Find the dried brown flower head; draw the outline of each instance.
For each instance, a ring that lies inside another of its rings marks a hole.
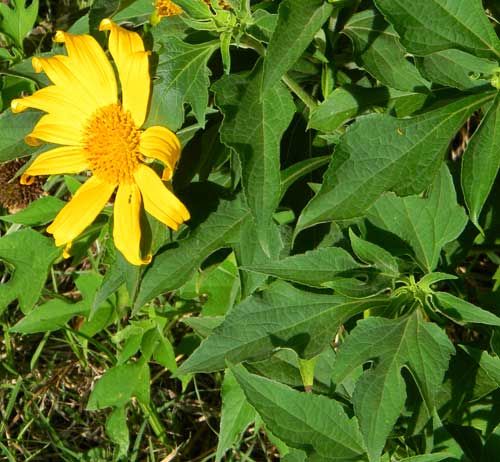
[[[18,211],[27,207],[29,203],[41,197],[43,193],[44,178],[37,177],[33,183],[29,185],[21,185],[18,179],[14,178],[17,172],[26,164],[26,160],[17,159],[0,164],[0,204],[11,213]]]

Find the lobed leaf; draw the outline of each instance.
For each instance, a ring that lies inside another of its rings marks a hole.
[[[398,197],[391,193],[383,195],[367,212],[368,217],[376,226],[395,234],[409,244],[414,251],[416,260],[423,270],[429,273],[436,268],[443,246],[457,238],[461,233],[467,223],[467,217],[462,207],[458,205],[453,180],[446,166],[443,165],[427,197],[412,196],[404,197]]]
[[[296,232],[315,224],[331,220],[342,220],[362,216],[371,205],[386,191],[392,191],[399,195],[407,195],[419,193],[430,183],[440,169],[444,154],[453,136],[474,110],[480,107],[492,97],[488,93],[479,97],[475,95],[462,98],[443,107],[411,118],[399,119],[386,115],[372,115],[358,118],[342,138],[336,149],[320,190],[304,209],[298,221]]]
[[[339,403],[324,396],[299,392],[287,386],[271,380],[251,374],[240,365],[231,369],[249,401],[263,419],[266,425],[276,436],[284,441],[293,448],[304,450],[308,455],[307,460],[311,462],[359,461],[364,459],[365,450],[356,420],[348,417]]]
[[[259,241],[266,254],[270,255],[268,236],[273,225],[273,215],[281,199],[280,152],[280,141],[293,116],[295,109],[292,97],[282,84],[278,82],[264,91],[262,80],[262,64],[259,63],[248,77],[237,75],[225,76],[215,84],[213,88],[216,94],[216,102],[225,116],[221,128],[221,141],[236,151],[240,157],[242,164],[242,181],[244,192],[256,224]]]
[[[302,356],[311,357],[320,353],[331,340],[340,324],[351,317],[367,309],[382,305],[386,302],[386,297],[377,297],[360,300],[355,300],[336,295],[320,294],[297,289],[283,281],[276,281],[268,289],[250,296],[231,310],[223,321],[201,344],[179,369],[179,374],[216,371],[224,368],[227,360],[234,363],[246,360],[255,360],[267,357],[276,347],[288,347],[296,349]]]
[[[219,41],[212,41],[194,45],[185,42],[175,36],[168,36],[159,41],[161,48],[159,52],[159,60],[156,72],[157,80],[154,85],[148,119],[145,125],[163,125],[175,131],[180,128],[184,120],[184,104],[189,103],[199,125],[203,127],[205,123],[205,115],[208,104],[208,91],[210,71],[206,64],[219,45]]]
[[[429,412],[434,408],[438,391],[442,382],[450,357],[455,350],[445,334],[438,326],[424,321],[418,311],[409,316],[393,320],[373,317],[360,321],[340,349],[337,359],[333,367],[333,381],[339,384],[358,367],[371,361],[372,365],[357,381],[353,396],[354,408],[368,452],[370,461],[378,461],[386,440],[401,412],[406,398],[405,383],[401,375],[401,367],[408,368],[417,384]]]

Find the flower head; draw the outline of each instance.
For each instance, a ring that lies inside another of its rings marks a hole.
[[[106,55],[95,39],[88,35],[75,35],[59,31],[55,35],[54,41],[65,43],[68,55],[58,55],[48,58],[33,58],[33,67],[38,72],[44,71],[53,84],[25,98],[13,100],[11,104],[13,112],[20,112],[28,108],[35,108],[46,112],[26,138],[27,144],[38,145],[44,142],[62,145],[39,155],[21,177],[21,183],[28,184],[34,176],[90,171],[91,176],[78,190],[72,199],[61,211],[46,230],[53,235],[58,246],[63,245],[67,248],[97,216],[110,199],[115,190],[113,236],[116,248],[134,265],[149,263],[151,256],[142,257],[140,247],[141,234],[140,217],[142,206],[148,213],[175,230],[190,217],[186,208],[146,163],[147,158],[164,163],[163,179],[170,180],[180,153],[180,143],[175,134],[166,128],[159,126],[140,129],[146,119],[150,88],[148,54],[139,35],[115,24],[107,18],[100,23],[100,30],[109,30],[109,48],[118,71],[121,87],[121,98],[118,97],[118,87],[113,68]]]
[[[0,165],[0,204],[7,209],[10,213],[14,213],[27,207],[29,203],[39,198],[43,195],[43,186],[44,180],[41,178],[37,178],[28,186],[21,186],[18,181],[14,180],[15,176],[20,169],[26,164],[26,160],[22,159],[16,159],[7,162]]]
[[[172,16],[181,14],[183,12],[182,8],[170,0],[156,0],[155,5],[154,3],[155,9],[153,22],[156,23],[164,17]]]

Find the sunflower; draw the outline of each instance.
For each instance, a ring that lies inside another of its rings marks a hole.
[[[140,217],[142,205],[148,213],[174,230],[191,216],[186,208],[147,164],[157,160],[164,164],[163,179],[170,180],[180,153],[180,144],[176,135],[165,127],[153,126],[144,130],[140,129],[146,119],[150,90],[148,54],[139,35],[115,24],[109,19],[103,19],[99,29],[109,31],[109,49],[117,69],[121,86],[121,102],[118,96],[118,87],[113,68],[105,53],[94,38],[88,35],[76,35],[60,31],[56,32],[54,40],[66,46],[67,54],[46,58],[34,57],[32,63],[36,72],[45,72],[53,84],[25,98],[12,100],[12,112],[20,112],[28,108],[34,108],[46,112],[25,140],[29,145],[40,145],[43,141],[61,146],[39,155],[21,177],[22,184],[29,184],[36,175],[68,174],[88,171],[92,174],[46,230],[54,236],[57,246],[66,246],[66,254],[72,243],[93,221],[109,201],[115,190],[113,234],[115,246],[129,262],[135,265],[148,264],[151,260],[151,255],[142,258],[140,247],[141,236]]]

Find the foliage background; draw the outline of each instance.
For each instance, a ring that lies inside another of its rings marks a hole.
[[[185,13],[155,21],[151,1],[11,1],[0,4],[1,46],[0,199],[4,205],[0,218],[1,322],[0,459],[8,461],[210,460],[361,461],[494,461],[500,457],[499,213],[497,172],[500,164],[500,41],[497,34],[500,9],[494,0],[347,0],[217,1],[177,0]],[[39,154],[22,141],[41,115],[33,111],[12,115],[9,101],[48,84],[44,76],[33,72],[29,57],[64,52],[50,40],[56,29],[92,34],[104,45],[105,37],[96,27],[104,16],[139,32],[151,51],[153,91],[147,125],[164,125],[177,132],[184,149],[172,186],[191,211],[192,219],[176,234],[151,219],[147,225],[149,244],[156,255],[150,267],[131,267],[114,248],[110,233],[111,208],[105,210],[74,246],[72,258],[65,261],[44,230],[85,177],[51,177],[28,195],[11,179],[22,165],[6,162]]]

